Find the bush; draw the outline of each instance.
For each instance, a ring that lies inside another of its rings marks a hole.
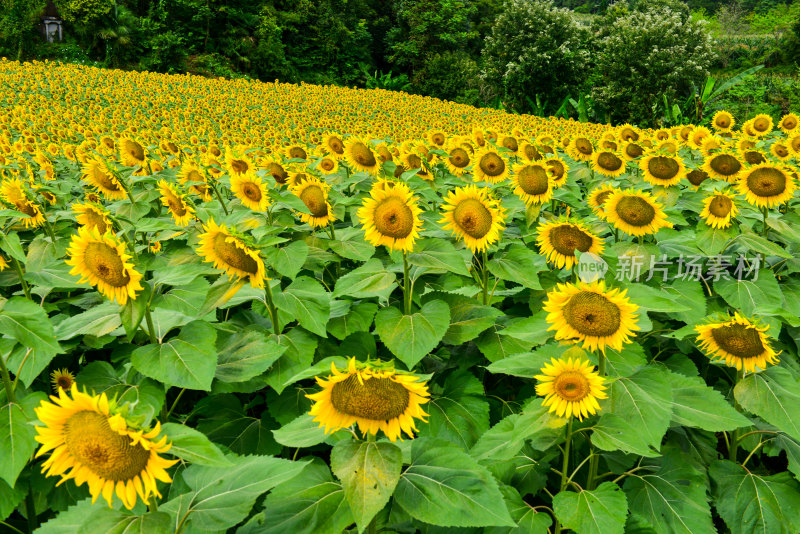
[[[448,100],[470,104],[477,103],[478,67],[475,61],[466,52],[446,52],[441,54],[437,54],[427,59],[422,68],[414,73],[413,81],[415,89],[422,94]]]
[[[519,112],[531,111],[529,100],[534,101],[537,94],[546,95],[551,103],[556,105],[575,87],[582,85],[590,58],[591,34],[588,29],[578,24],[569,10],[556,8],[551,2],[540,1],[514,0],[507,5],[506,9],[497,19],[483,49],[484,69],[481,76],[505,101],[507,107]]]
[[[714,56],[711,39],[701,23],[690,19],[688,8],[680,2],[669,0],[660,2],[640,4],[638,8],[629,12],[612,9],[602,22],[598,69],[602,83],[593,89],[592,94],[596,102],[606,108],[613,120],[628,120],[643,124],[653,124],[657,109],[664,95],[671,100],[678,95],[683,96],[705,79]]]

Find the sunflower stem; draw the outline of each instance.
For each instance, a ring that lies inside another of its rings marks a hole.
[[[564,491],[568,484],[568,478],[567,473],[569,465],[569,459],[572,434],[573,418],[570,417],[567,425],[565,439],[565,443],[563,451],[563,456],[560,488],[559,492]],[[561,525],[557,518],[556,520],[554,530],[555,534],[561,534]]]
[[[482,252],[482,291],[483,305],[489,305],[488,286],[488,254],[486,248]]]
[[[734,462],[736,462],[737,455],[738,451],[738,447],[740,439],[739,434],[739,428],[733,430],[729,443],[729,459]],[[737,378],[736,383],[738,384],[744,377],[745,372],[743,368],[738,370],[737,371]],[[735,407],[737,411],[741,411],[741,408],[738,402],[735,402]]]
[[[176,397],[173,402],[171,406],[167,412],[164,418],[166,423],[167,422],[169,417],[176,407],[183,394],[186,390],[185,388],[181,388],[181,389]]]
[[[267,303],[268,311],[273,327],[273,331],[275,335],[280,335],[280,329],[278,321],[278,311],[274,304],[271,288],[269,281],[270,280],[266,280],[265,289],[265,295]]]
[[[411,315],[411,286],[410,281],[409,266],[407,258],[407,253],[403,250],[403,256],[404,278],[403,282],[404,302],[404,315]]]
[[[12,263],[20,281],[25,297],[32,301],[31,296],[30,289],[27,283],[24,279],[24,274],[21,266],[18,260],[11,256]]]
[[[47,233],[51,239],[51,241],[55,244],[56,239],[54,233],[52,226],[48,220],[46,214],[43,213],[44,221],[44,226]]]
[[[12,403],[16,403],[14,386],[12,384],[8,370],[3,356],[0,356],[0,374],[2,374],[2,378],[5,389],[8,402]],[[9,358],[11,353],[9,351]]]
[[[763,237],[767,238],[768,232],[767,220],[768,216],[768,209],[767,207],[763,207],[761,208],[762,216],[762,233]]]
[[[589,472],[587,480],[587,490],[591,490],[595,489],[595,482],[597,478],[598,469],[599,465],[599,454],[595,450],[594,446],[591,446],[590,451],[590,455],[591,459],[590,461]]]
[[[222,197],[215,184],[213,180],[207,180],[208,185],[210,185],[216,196],[226,216],[230,214],[229,213],[226,205],[222,198]]]
[[[32,533],[36,530],[37,526],[37,517],[35,509],[35,505],[34,501],[33,490],[29,483],[29,490],[26,496],[25,503],[26,507],[27,523],[29,532]]]
[[[158,338],[156,337],[149,303],[148,304],[145,313],[145,317],[148,328],[148,333],[150,340],[152,344],[158,344]]]
[[[605,377],[606,358],[605,354],[602,351],[598,353],[598,372],[601,377]]]

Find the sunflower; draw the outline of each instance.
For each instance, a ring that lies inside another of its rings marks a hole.
[[[127,261],[132,257],[125,252],[125,246],[111,233],[100,234],[96,227],[92,228],[84,226],[78,228],[78,233],[72,236],[71,242],[67,251],[70,257],[65,264],[72,266],[70,274],[80,276],[80,282],[88,281],[92,286],[96,286],[99,292],[113,302],[115,298],[119,304],[124,305],[129,299],[136,300],[136,292],[143,289],[140,283],[142,275],[134,269],[134,265]]]
[[[617,155],[616,151],[604,149],[600,150],[594,152],[591,158],[593,170],[605,176],[613,178],[620,176],[625,172],[625,161]]]
[[[770,151],[773,156],[777,159],[781,161],[786,161],[792,158],[792,152],[787,144],[780,142],[774,142],[770,147]]]
[[[353,168],[373,175],[377,175],[380,165],[370,145],[369,141],[365,139],[357,137],[350,137],[345,144],[345,158]]]
[[[767,157],[762,151],[758,150],[744,150],[740,152],[741,157],[747,165],[758,165],[767,162]]]
[[[606,211],[605,204],[611,194],[621,190],[620,189],[610,184],[605,184],[600,187],[593,190],[589,193],[586,199],[587,202],[597,216],[604,220]]]
[[[752,129],[757,137],[762,137],[768,134],[772,131],[774,126],[772,117],[768,115],[764,114],[759,114],[749,121]]]
[[[631,161],[637,158],[642,156],[646,152],[646,148],[642,144],[635,142],[631,141],[623,143],[620,153],[623,159],[627,161]]]
[[[782,131],[787,135],[794,133],[800,125],[800,118],[797,114],[793,113],[788,113],[782,117],[778,124],[778,128]]]
[[[591,232],[580,222],[563,218],[558,220],[550,221],[541,224],[538,229],[537,242],[540,248],[540,253],[545,256],[548,262],[552,263],[559,269],[564,268],[571,269],[576,262],[575,249],[583,253],[589,252],[598,255],[602,253],[604,248],[602,240]]]
[[[735,120],[731,113],[723,110],[719,110],[713,115],[712,120],[712,126],[719,132],[730,132],[735,124]]]
[[[714,135],[708,128],[701,126],[694,128],[689,136],[687,140],[687,144],[693,148],[699,150],[702,146],[705,141],[710,138]]]
[[[242,151],[234,151],[231,147],[227,147],[225,155],[225,167],[231,177],[244,174],[255,171],[256,165],[250,157]]]
[[[743,166],[740,160],[736,157],[734,153],[729,151],[721,151],[705,159],[702,169],[712,178],[720,180],[724,180],[730,183],[735,183]]]
[[[618,127],[618,134],[620,139],[624,141],[639,141],[640,135],[638,129],[631,125],[626,123]]]
[[[800,156],[800,133],[790,138],[788,142],[788,146],[792,151],[795,156]]]
[[[519,148],[519,144],[517,140],[514,136],[507,134],[501,134],[499,137],[499,141],[498,146],[503,147],[507,149],[514,154],[518,153]]]
[[[328,201],[328,192],[330,186],[314,177],[309,177],[299,183],[291,187],[291,191],[303,201],[303,202],[311,214],[298,213],[301,220],[313,227],[323,227],[335,220],[330,203]]]
[[[580,282],[578,286],[571,283],[557,285],[557,289],[547,294],[547,299],[543,305],[543,309],[548,312],[546,319],[551,325],[547,330],[555,330],[555,338],[579,342],[583,341],[583,348],[591,350],[599,349],[604,353],[606,346],[620,351],[623,345],[630,342],[630,336],[639,328],[636,323],[638,305],[631,303],[626,294],[628,290],[607,289],[603,280],[588,283]]]
[[[88,159],[82,168],[82,179],[101,193],[109,200],[120,200],[126,197],[126,193],[120,183],[108,167],[105,161],[98,156]]]
[[[654,234],[660,229],[666,227],[671,228],[672,224],[668,222],[660,204],[648,193],[629,189],[622,191],[622,190],[611,193],[603,205],[605,219],[617,228],[633,236],[642,236],[648,234]]]
[[[448,156],[444,158],[444,162],[450,173],[456,176],[462,176],[467,172],[467,168],[472,162],[472,156],[466,148],[460,145],[451,144],[448,148]]]
[[[457,239],[463,238],[465,245],[474,253],[486,250],[488,246],[498,241],[504,226],[504,219],[505,213],[498,200],[492,198],[489,189],[475,185],[469,185],[449,192],[445,198],[442,206],[443,216],[439,223],[445,223],[444,230],[452,230]]]
[[[53,389],[57,392],[60,390],[69,391],[75,382],[75,377],[68,369],[59,369],[53,371],[50,376]]]
[[[122,164],[128,167],[138,166],[143,167],[147,161],[147,151],[143,145],[129,137],[125,137],[119,140],[118,145]]]
[[[394,160],[394,155],[392,151],[389,147],[386,142],[382,142],[374,147],[374,152],[378,159],[381,164],[387,162]]]
[[[0,187],[0,196],[9,203],[12,204],[15,210],[26,215],[21,221],[26,228],[35,228],[41,225],[45,222],[45,216],[40,206],[34,202],[29,200],[22,182],[19,178],[11,178],[3,181]]]
[[[424,421],[428,414],[423,411],[422,405],[428,402],[429,392],[425,381],[413,374],[400,373],[381,362],[360,363],[351,357],[346,372],[340,372],[332,362],[331,373],[327,378],[315,377],[322,391],[305,396],[315,402],[309,412],[327,434],[357,423],[363,435],[376,435],[379,429],[393,442],[404,433],[413,439],[416,428],[414,418]]]
[[[0,256],[0,273],[9,267],[9,265],[6,259],[1,255]]]
[[[702,183],[706,180],[710,178],[707,172],[701,169],[695,169],[688,172],[686,176],[687,179],[696,191]]]
[[[287,184],[289,180],[289,169],[281,162],[276,159],[270,158],[266,158],[259,163],[260,168],[266,170],[268,174],[270,174],[279,186]]]
[[[760,208],[769,208],[787,201],[792,198],[796,186],[793,178],[785,168],[765,163],[748,168],[743,174],[738,185],[739,192],[746,197],[747,202]]]
[[[108,218],[108,212],[99,205],[89,202],[81,204],[73,204],[72,209],[76,215],[76,219],[79,224],[91,228],[97,228],[98,232],[102,235],[112,228],[110,220]]]
[[[508,163],[498,150],[489,145],[486,145],[474,155],[474,159],[473,172],[475,181],[486,181],[495,184],[502,182],[508,178],[510,169]]]
[[[521,155],[525,157],[530,162],[537,161],[543,158],[542,154],[540,152],[532,143],[524,142],[521,147],[520,151]]]
[[[344,143],[342,139],[338,134],[332,133],[328,133],[323,136],[322,144],[325,148],[330,151],[333,156],[338,159],[344,157]]]
[[[154,254],[155,254],[159,253],[162,249],[162,245],[160,241],[152,241],[148,247],[150,252]]]
[[[194,213],[194,209],[186,200],[184,194],[178,192],[174,185],[170,184],[163,179],[157,183],[161,196],[160,200],[163,206],[167,207],[175,223],[179,226],[186,226],[190,221]]]
[[[197,195],[205,202],[212,200],[211,190],[206,181],[202,168],[194,162],[188,161],[181,166],[181,170],[178,174],[179,181],[185,186],[187,186],[189,191]]]
[[[733,317],[726,317],[718,322],[709,322],[695,328],[698,333],[697,340],[699,347],[713,360],[721,361],[738,370],[744,369],[745,372],[756,372],[756,368],[765,369],[768,364],[778,364],[777,354],[770,346],[770,339],[766,332],[768,328],[750,320],[736,312]]]
[[[535,204],[542,204],[549,201],[552,197],[553,189],[551,174],[545,164],[539,163],[523,163],[514,166],[514,173],[511,178],[512,183],[514,187],[513,192],[516,195],[528,206]]]
[[[231,190],[244,206],[256,211],[265,211],[270,203],[266,185],[256,173],[251,171],[243,174],[235,174],[230,177]]]
[[[703,218],[708,225],[715,228],[728,228],[731,224],[732,218],[736,216],[739,211],[735,204],[735,199],[734,195],[726,191],[720,191],[703,199],[703,209],[699,216]]]
[[[223,270],[231,277],[235,276],[240,279],[248,278],[252,287],[263,289],[265,277],[265,269],[263,261],[258,251],[248,246],[239,236],[235,235],[233,228],[229,231],[225,224],[217,225],[211,218],[204,228],[205,232],[199,236],[200,242],[198,253],[203,257],[205,262],[212,263],[215,268]]]
[[[643,171],[643,177],[646,182],[654,185],[658,185],[666,187],[676,185],[686,174],[686,168],[682,159],[676,155],[666,155],[652,154],[642,158],[639,162],[640,169]]]
[[[425,138],[433,145],[437,147],[443,147],[447,140],[447,133],[440,129],[435,129],[427,132]]]
[[[594,147],[592,142],[589,138],[581,136],[577,136],[570,141],[567,151],[570,157],[577,161],[590,161],[594,151]]]
[[[397,182],[393,187],[384,190],[373,188],[370,192],[370,196],[365,198],[357,213],[365,232],[365,239],[375,246],[385,245],[391,250],[411,251],[422,227],[422,223],[420,218],[421,210],[418,205],[418,199],[414,197],[406,184]]]
[[[597,399],[607,398],[605,380],[588,361],[577,358],[565,360],[558,360],[553,358],[540,370],[541,374],[534,376],[540,383],[535,386],[536,394],[545,397],[541,405],[550,407],[549,412],[565,418],[578,417],[581,422],[584,417],[596,414],[600,409]]]
[[[284,156],[288,159],[297,159],[306,160],[308,157],[308,153],[305,146],[298,143],[293,143],[283,149]]]
[[[47,476],[61,476],[60,484],[70,479],[74,480],[77,486],[87,483],[94,503],[101,494],[111,507],[114,493],[127,509],[132,509],[139,498],[147,504],[151,495],[161,498],[156,480],[168,483],[172,481],[165,469],[178,462],[163,459],[159,454],[170,450],[166,435],[156,442],[161,430],[159,422],[149,431],[131,429],[123,416],[118,413],[116,405],[103,394],[91,395],[79,391],[74,383],[69,393],[59,388],[58,397],[51,396],[52,402],[44,401],[34,410],[44,426],[36,426],[36,441],[42,444],[37,452],[36,458],[52,451],[51,455],[42,465],[42,472]]]
[[[569,166],[565,163],[563,159],[556,157],[549,157],[544,162],[549,171],[551,178],[551,184],[554,190],[561,187],[566,183],[568,176]]]

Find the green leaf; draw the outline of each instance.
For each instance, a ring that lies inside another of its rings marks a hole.
[[[549,534],[549,528],[552,524],[551,516],[545,512],[538,512],[530,505],[523,501],[518,491],[514,488],[504,484],[500,484],[500,490],[503,495],[508,510],[512,518],[518,525],[514,527],[488,527],[483,530],[484,534]]]
[[[218,273],[212,266],[206,263],[200,263],[199,258],[196,260],[192,259],[192,262],[184,262],[169,264],[167,266],[158,268],[153,271],[153,277],[150,283],[155,287],[162,284],[176,287],[188,285],[200,276],[211,275]],[[179,260],[183,258],[178,256]]]
[[[337,234],[337,239],[326,241],[330,250],[342,257],[357,261],[365,261],[372,257],[375,253],[375,247],[364,240],[363,231],[359,228],[350,228],[352,229],[339,230]]]
[[[713,432],[727,431],[742,427],[751,425],[750,421],[727,402],[720,392],[707,386],[704,380],[698,377],[689,377],[674,373],[669,373],[669,379],[672,387],[673,401],[672,420],[681,425],[699,428]]]
[[[26,261],[26,257],[20,241],[20,239],[17,233],[13,231],[5,231],[0,234],[0,248],[12,258],[15,259],[24,265]]]
[[[272,431],[276,442],[286,447],[299,448],[311,447],[323,442],[327,437],[324,430],[319,425],[319,423],[313,421],[314,417],[308,414],[304,414],[278,429]]]
[[[7,403],[0,408],[0,456],[3,460],[0,464],[0,477],[13,487],[20,473],[30,459],[38,444],[34,439],[36,435],[35,427],[29,424],[37,420],[33,408],[46,397],[42,394],[32,394],[22,399],[17,403]]]
[[[163,385],[149,378],[144,377],[135,372],[125,373],[125,371],[118,372],[112,365],[104,361],[96,361],[88,364],[80,370],[76,378],[77,383],[84,387],[97,393],[104,393],[110,398],[116,398],[120,406],[127,405],[128,415],[141,425],[146,426],[161,409],[165,401],[165,393]],[[136,376],[134,380],[120,378],[126,374]]]
[[[295,477],[307,466],[307,462],[297,462],[265,456],[245,456],[227,455],[231,465],[224,467],[212,467],[192,465],[183,472],[183,480],[190,490],[161,506],[159,510],[167,512],[177,519],[177,523],[188,521],[204,530],[218,531],[233,527],[247,516],[257,498],[277,485]]]
[[[541,311],[532,317],[511,320],[505,329],[499,331],[500,336],[509,336],[524,342],[530,345],[541,345],[555,335],[552,331],[548,331],[548,324],[546,320],[547,312]]]
[[[532,348],[533,344],[529,342],[510,336],[501,335],[502,329],[498,325],[494,325],[482,333],[475,341],[475,343],[483,355],[491,362],[495,362],[507,358],[512,355],[527,352]]]
[[[188,426],[174,423],[165,423],[162,427],[163,432],[172,444],[170,453],[193,464],[209,466],[227,466],[232,465],[219,448],[215,445],[202,433]]]
[[[20,488],[15,488],[11,486],[2,479],[0,479],[0,521],[4,520],[12,513],[25,497],[27,492]]]
[[[607,349],[606,354],[606,370],[609,377],[626,377],[631,375],[647,364],[647,357],[642,346],[635,343],[624,345],[621,351],[614,349]],[[595,363],[596,356],[592,353],[590,360]]]
[[[54,517],[43,524],[35,530],[35,534],[76,534],[91,515],[98,510],[92,503],[91,498],[86,498],[74,504],[67,509],[60,512]]]
[[[710,256],[714,256],[720,253],[735,235],[732,229],[728,229],[714,228],[702,223],[697,228],[696,236],[697,238],[697,246],[706,254]]]
[[[536,273],[547,270],[547,265],[544,258],[524,245],[512,244],[507,250],[494,256],[488,263],[488,268],[491,273],[498,278],[517,283],[532,289],[542,289]]]
[[[782,247],[748,230],[744,229],[741,234],[736,237],[733,242],[741,245],[746,249],[750,251],[763,253],[769,256],[776,256],[784,258],[791,259],[793,256]]]
[[[396,284],[397,276],[385,269],[382,262],[377,259],[371,259],[360,267],[351,271],[338,279],[333,292],[333,297],[346,296],[356,299],[374,297],[387,298]]]
[[[668,286],[662,286],[662,291],[670,296],[675,300],[685,304],[689,309],[688,311],[678,312],[672,314],[678,319],[688,324],[694,324],[706,317],[707,301],[700,281],[694,280],[682,280],[678,279]]]
[[[489,404],[484,393],[483,385],[471,372],[460,370],[454,372],[447,377],[442,391],[433,395],[429,403],[425,405],[425,409],[430,415],[427,425],[420,428],[421,435],[430,436],[446,440],[468,451],[489,427]]]
[[[266,258],[275,270],[280,274],[289,278],[294,279],[303,266],[308,255],[309,249],[307,244],[303,241],[292,241],[289,245],[282,247],[276,247],[269,249]]]
[[[162,512],[152,512],[139,515],[129,512],[97,506],[76,532],[80,534],[123,534],[142,533],[165,534],[172,532],[173,528],[169,514]]]
[[[448,271],[465,276],[470,276],[464,256],[456,250],[452,243],[444,239],[436,238],[428,238],[417,241],[414,248],[414,252],[408,255],[408,262],[412,265],[438,270]]]
[[[266,382],[280,394],[284,388],[292,383],[288,380],[308,369],[313,361],[317,345],[317,338],[298,326],[281,335],[270,334],[270,339],[287,348],[284,353],[273,365],[266,377]]]
[[[647,457],[655,457],[659,454],[650,448],[639,427],[635,426],[627,419],[613,413],[601,413],[601,417],[593,427],[592,444],[603,450],[613,452],[618,450]]]
[[[562,491],[553,498],[553,508],[557,517],[565,527],[572,529],[578,534],[623,534],[628,513],[627,500],[625,495],[616,483],[604,482],[594,490],[583,490],[578,492]]]
[[[181,329],[179,335],[165,343],[148,345],[135,349],[131,356],[131,364],[144,375],[171,386],[191,389],[210,390],[217,362],[216,339],[216,331],[210,324],[203,321],[193,321]]]
[[[441,301],[436,300],[425,303],[419,312],[409,315],[404,315],[395,307],[385,307],[379,310],[375,318],[375,329],[381,340],[390,350],[395,355],[411,369],[415,365],[438,345],[448,328],[450,323],[449,305]]]
[[[344,315],[338,316],[333,316],[333,310],[327,326],[328,331],[337,338],[341,340],[356,332],[366,332],[370,330],[375,315],[378,309],[378,305],[373,302],[359,302],[359,303],[349,304],[349,309]],[[337,302],[348,302],[346,301],[334,301]]]
[[[777,366],[772,366],[764,371],[757,373],[750,373],[737,383],[734,389],[734,396],[736,400],[742,407],[783,431],[795,439],[800,440],[800,421],[797,417],[797,408],[800,404],[800,386],[788,370]]]
[[[107,301],[103,302],[103,303],[84,312],[72,315],[57,325],[54,330],[54,334],[58,340],[67,340],[79,335],[92,335],[98,337],[109,334],[118,328],[122,323],[120,315],[120,305]]]
[[[446,302],[450,308],[450,325],[442,340],[443,344],[460,345],[477,337],[481,332],[494,325],[497,317],[503,315],[501,311],[493,307],[478,304],[475,300],[461,295],[441,292],[430,293],[434,299]]]
[[[673,297],[671,293],[645,285],[641,283],[630,283],[625,286],[627,290],[627,295],[633,303],[646,310],[658,312],[675,312],[690,311],[689,307]]]
[[[762,268],[758,273],[758,278],[754,281],[746,279],[739,280],[733,279],[721,279],[713,283],[714,289],[727,303],[748,317],[761,308],[767,309],[780,307],[783,300],[779,286],[772,271]]]
[[[338,442],[331,452],[331,469],[341,482],[360,533],[366,528],[372,519],[388,502],[398,483],[402,466],[402,452],[396,445],[386,442],[356,442],[348,440]]]
[[[465,452],[453,447],[447,442],[422,438],[415,439],[411,447],[412,460],[410,466],[403,472],[394,494],[394,501],[413,517],[421,521],[435,525],[455,527],[503,526],[517,526],[509,514],[495,480],[486,468],[479,464]]]
[[[224,382],[243,382],[263,373],[285,352],[286,348],[269,339],[268,335],[259,328],[254,326],[240,330],[225,338],[218,338],[217,350],[218,356],[215,374],[215,378]]]
[[[322,337],[327,337],[326,327],[330,314],[330,295],[319,282],[311,278],[303,276],[295,279],[283,292],[274,295],[274,301],[277,308],[288,313],[298,320],[299,324],[308,330]]]
[[[340,534],[355,521],[341,485],[334,481],[327,466],[321,461],[317,460],[310,464],[297,476],[277,486],[267,497],[264,504],[264,511],[257,524],[248,529],[248,525],[238,530],[236,534]]]
[[[559,344],[543,345],[532,352],[526,352],[512,355],[508,357],[493,362],[486,368],[492,373],[500,373],[530,379],[535,375],[541,373],[541,369],[553,358],[585,357],[586,353],[583,349],[576,345],[566,348]]]
[[[718,460],[710,465],[709,474],[713,482],[713,492],[716,509],[733,534],[767,533],[772,534],[792,534],[800,531],[800,485],[786,471],[770,476],[760,475],[728,460]]]
[[[12,297],[4,303],[0,303],[0,333],[4,336],[15,340],[27,350],[21,351],[21,356],[16,356],[9,358],[8,365],[12,370],[20,369],[18,377],[28,387],[48,364],[56,354],[63,352],[61,347],[55,338],[53,325],[44,309],[23,297]]]

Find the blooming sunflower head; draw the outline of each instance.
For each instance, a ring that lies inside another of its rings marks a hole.
[[[105,161],[100,156],[88,158],[82,169],[82,179],[97,190],[104,196],[110,200],[119,200],[125,197],[125,192],[120,183],[109,168]]]
[[[487,188],[474,185],[469,185],[449,192],[442,205],[443,215],[440,221],[446,229],[452,230],[456,237],[464,240],[465,245],[474,253],[485,250],[490,245],[498,241],[504,226],[504,211],[497,200],[491,197],[490,192]]]
[[[72,206],[72,210],[76,215],[76,219],[79,224],[91,228],[96,228],[101,235],[111,229],[111,224],[108,218],[108,212],[98,204],[87,202],[85,203],[77,203]]]
[[[778,128],[782,130],[787,135],[791,134],[798,130],[800,126],[800,118],[797,114],[793,113],[788,113],[782,117],[778,124]]]
[[[553,189],[557,189],[561,187],[566,183],[568,175],[569,167],[562,158],[555,157],[550,157],[545,160],[545,164],[547,167],[550,174]]]
[[[0,273],[9,267],[9,265],[6,259],[1,254],[0,256]]]
[[[737,158],[735,154],[727,150],[723,150],[706,158],[702,167],[703,170],[711,177],[718,180],[723,180],[732,183],[736,182],[743,167],[741,161]]]
[[[591,139],[584,136],[577,136],[572,139],[567,147],[567,152],[575,161],[590,161],[595,150]]]
[[[243,205],[255,211],[265,211],[270,203],[266,185],[258,175],[253,171],[232,175],[230,179],[231,190]]]
[[[741,315],[737,312],[733,317],[727,317],[722,320],[714,320],[695,327],[698,333],[697,340],[700,348],[713,360],[721,361],[729,366],[748,372],[755,372],[759,369],[765,369],[768,364],[778,364],[777,353],[770,347],[770,337],[766,334],[768,327],[760,325]]]
[[[757,137],[763,137],[770,133],[773,129],[774,125],[772,117],[766,114],[759,114],[749,121],[751,129]]]
[[[333,133],[328,133],[323,137],[322,144],[334,157],[338,159],[344,157],[344,142],[341,136],[337,134]]]
[[[557,285],[557,289],[548,293],[543,309],[548,312],[546,319],[551,325],[547,330],[555,330],[555,338],[583,342],[583,347],[592,350],[599,349],[604,352],[607,346],[620,351],[624,343],[629,343],[634,330],[640,329],[635,322],[638,306],[630,302],[625,290],[607,289],[603,280],[588,283],[582,282],[576,285],[570,283]]]
[[[467,168],[472,162],[473,155],[467,148],[460,144],[452,143],[447,147],[448,156],[444,158],[445,165],[453,176],[462,176],[467,172]]]
[[[787,143],[775,141],[770,147],[770,153],[777,159],[781,161],[786,161],[792,158],[793,152]]]
[[[330,186],[315,177],[309,175],[306,179],[291,187],[291,191],[301,199],[310,213],[298,213],[301,220],[313,227],[323,227],[335,220],[331,206],[328,200],[328,192]]]
[[[365,238],[375,246],[385,245],[391,250],[411,251],[422,227],[422,222],[420,218],[421,210],[418,205],[418,200],[411,192],[407,185],[403,183],[396,183],[393,187],[385,189],[372,188],[370,196],[365,198],[357,213],[365,232]]]
[[[365,139],[358,137],[352,137],[347,140],[344,147],[344,154],[346,159],[354,169],[376,175],[380,166],[379,161],[374,152],[369,142]]]
[[[308,153],[307,149],[304,145],[297,143],[293,143],[288,146],[284,148],[284,154],[287,159],[295,159],[306,160],[308,157]]]
[[[541,204],[551,200],[554,188],[552,177],[552,173],[546,163],[534,162],[524,162],[515,166],[511,181],[514,186],[513,193],[519,197],[527,206],[534,204]]]
[[[686,175],[686,169],[682,159],[676,155],[652,154],[641,159],[639,165],[643,173],[644,180],[654,185],[667,186],[675,185]]]
[[[540,382],[536,386],[536,394],[544,397],[543,406],[548,407],[550,412],[564,418],[577,417],[580,421],[585,417],[596,414],[600,409],[597,399],[607,398],[605,380],[588,361],[579,358],[559,359],[553,358],[540,370],[541,374],[534,377]]]
[[[129,137],[125,137],[120,140],[118,144],[121,162],[126,166],[131,167],[137,166],[142,167],[147,163],[147,150],[141,143]]]
[[[592,163],[592,169],[602,175],[613,178],[622,175],[625,171],[625,162],[614,150],[606,149],[594,151],[591,159]]]
[[[707,172],[701,169],[693,169],[687,173],[686,177],[689,182],[694,190],[697,190],[702,183],[706,180],[710,178]]]
[[[704,219],[707,224],[715,228],[726,228],[730,226],[732,219],[738,213],[738,209],[735,204],[735,199],[734,195],[726,191],[721,191],[706,197],[703,201],[703,209],[699,216]]]
[[[248,280],[253,288],[264,288],[265,268],[264,263],[258,251],[246,244],[241,236],[237,235],[233,229],[229,230],[224,223],[218,226],[211,218],[204,228],[205,232],[199,236],[200,242],[198,253],[203,257],[205,262],[212,263],[215,268],[223,270],[230,276]]]
[[[196,162],[188,161],[182,165],[178,175],[179,180],[191,193],[200,197],[204,203],[212,200],[212,191],[206,181],[206,177],[202,168]]]
[[[52,396],[52,402],[44,401],[35,410],[43,426],[38,426],[36,439],[41,445],[35,457],[51,453],[42,465],[42,472],[47,476],[61,476],[61,483],[71,479],[79,486],[87,482],[94,503],[101,494],[111,507],[115,494],[127,509],[132,509],[139,498],[146,504],[151,496],[161,497],[156,481],[168,483],[172,481],[165,469],[177,462],[163,459],[159,454],[169,450],[166,436],[157,439],[161,431],[159,423],[150,431],[132,429],[104,394],[92,395],[79,391],[74,382],[69,391],[59,388],[58,397]]]
[[[414,419],[425,420],[428,414],[423,411],[422,405],[428,402],[429,393],[426,383],[414,374],[399,373],[390,365],[379,362],[360,363],[351,357],[347,369],[341,373],[332,362],[331,373],[327,378],[315,377],[322,390],[306,396],[314,402],[309,412],[326,432],[333,432],[357,423],[362,433],[376,435],[379,429],[393,442],[404,433],[413,440],[416,428]]]
[[[75,377],[68,369],[56,369],[51,374],[51,382],[56,393],[60,390],[69,391],[75,382]]]
[[[316,166],[316,170],[325,175],[331,175],[336,173],[339,168],[339,164],[337,158],[331,155],[324,155],[317,160]]]
[[[158,182],[158,188],[161,194],[161,201],[164,206],[168,208],[171,216],[178,226],[186,226],[190,221],[194,213],[194,208],[188,203],[183,194],[178,192],[175,186],[163,179]]]
[[[747,202],[760,208],[771,208],[792,198],[796,187],[795,181],[785,167],[765,163],[748,168],[742,175],[738,185],[740,194],[744,195]]]
[[[735,124],[735,121],[731,113],[724,110],[718,110],[712,118],[712,127],[719,132],[730,132]]]
[[[228,147],[225,154],[225,166],[230,176],[245,174],[255,171],[256,167],[252,159],[242,151],[235,151],[230,147]]]
[[[601,254],[604,248],[602,240],[590,232],[581,222],[563,219],[546,222],[539,226],[537,241],[540,248],[540,253],[546,257],[548,262],[552,263],[558,268],[572,268],[576,261],[575,251],[577,250],[583,253]]]
[[[605,203],[612,193],[619,191],[620,189],[610,184],[605,184],[600,187],[596,188],[589,193],[587,197],[587,203],[598,217],[605,219],[606,208]]]
[[[473,160],[473,173],[475,181],[486,181],[493,184],[499,183],[505,180],[509,175],[509,164],[496,147],[487,144],[480,150],[475,153]]]
[[[657,201],[648,193],[630,189],[626,190],[619,190],[611,193],[603,204],[604,210],[603,214],[606,220],[611,223],[617,228],[633,236],[639,236],[656,233],[660,229],[666,227],[671,228],[672,224],[667,221],[666,215]]]

